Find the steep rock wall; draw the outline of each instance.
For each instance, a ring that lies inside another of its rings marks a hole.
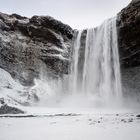
[[[0,13],[0,68],[3,68],[11,74],[13,78],[19,79],[22,84],[27,85],[33,85],[33,79],[39,77],[42,66],[47,67],[46,72],[47,70],[49,74],[55,78],[58,76],[63,76],[63,74],[68,74],[70,59],[70,54],[73,36],[73,32],[72,28],[48,16],[34,16],[31,18],[23,17],[19,15],[15,14],[9,15]]]
[[[122,74],[122,78],[124,89],[125,92],[133,95],[135,92],[136,94],[140,93],[140,0],[133,0],[126,8],[122,9],[122,10],[118,15],[117,23],[118,33],[118,40],[119,46],[120,58]]]

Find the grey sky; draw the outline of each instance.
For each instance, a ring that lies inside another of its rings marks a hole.
[[[30,17],[34,15],[49,15],[57,19],[62,21],[64,23],[68,24],[72,27],[78,29],[80,29],[88,27],[94,27],[100,24],[106,19],[116,15],[119,11],[127,5],[132,0],[1,0],[0,3],[0,11],[2,12],[12,14],[10,13],[15,13]]]

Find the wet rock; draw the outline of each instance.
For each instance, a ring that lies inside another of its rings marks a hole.
[[[135,116],[138,118],[140,118],[140,114],[139,114]]]
[[[4,98],[0,98],[0,104],[5,104]]]
[[[127,120],[129,121],[127,122],[133,122],[133,118],[131,118]]]
[[[124,119],[121,119],[121,122],[127,123],[128,122]]]
[[[9,106],[6,104],[5,104],[1,106],[0,109],[0,114],[23,114],[25,112],[17,108]]]
[[[92,119],[88,119],[88,121],[92,121]]]

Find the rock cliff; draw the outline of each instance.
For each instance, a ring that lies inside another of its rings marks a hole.
[[[132,2],[118,14],[117,24],[118,32],[118,41],[119,45],[120,59],[122,71],[122,76],[123,84],[125,88],[126,92],[129,92],[133,94],[135,93],[139,93],[140,91],[140,0],[132,0]]]
[[[60,22],[48,16],[34,16],[31,18],[23,17],[19,15],[15,14],[9,15],[0,13],[0,68],[4,69],[10,73],[14,79],[19,79],[22,84],[27,85],[32,85],[34,77],[39,77],[42,66],[47,67],[46,71],[54,77],[61,76],[68,73],[69,68],[68,67],[69,65],[71,44],[73,36],[73,31],[71,27]]]
[[[139,66],[140,64],[140,29],[140,1],[132,1],[131,3],[118,14],[118,20],[117,24],[118,28],[118,38],[119,42],[120,56],[121,63],[123,66],[124,67],[132,67]]]

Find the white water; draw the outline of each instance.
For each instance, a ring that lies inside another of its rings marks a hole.
[[[110,105],[111,101],[120,104],[122,99],[122,91],[121,84],[120,67],[119,60],[118,47],[117,40],[116,23],[116,19],[114,18],[112,19],[106,20],[102,25],[97,28],[93,29],[87,29],[86,37],[85,41],[85,45],[81,42],[81,38],[84,31],[79,31],[75,40],[73,52],[73,59],[72,72],[70,78],[70,83],[69,92],[71,92],[71,94],[83,95],[87,97],[88,98],[98,98],[103,104]]]
[[[76,90],[78,86],[77,76],[78,74],[78,67],[79,53],[81,39],[82,31],[79,31],[76,39],[74,43],[73,54],[74,54],[73,57],[74,55],[73,59],[72,72],[73,70],[72,77],[73,82],[72,85],[72,91],[73,93],[78,91],[76,91]]]

